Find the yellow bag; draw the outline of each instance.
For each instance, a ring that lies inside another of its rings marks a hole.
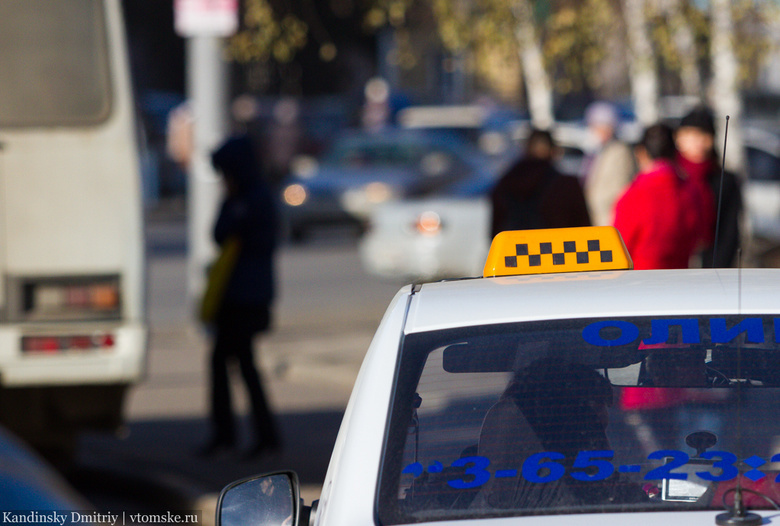
[[[234,236],[226,240],[221,247],[220,253],[218,257],[209,269],[206,287],[201,302],[199,315],[200,319],[203,323],[209,324],[213,322],[222,304],[224,294],[240,252],[240,242],[239,238]]]

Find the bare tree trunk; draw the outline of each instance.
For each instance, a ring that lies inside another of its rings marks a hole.
[[[624,11],[626,20],[630,55],[630,72],[632,93],[635,106],[635,110],[638,121],[645,126],[655,123],[659,119],[658,106],[658,80],[653,49],[647,27],[645,9],[645,0],[623,0]]]
[[[694,34],[682,11],[679,0],[658,0],[660,9],[668,16],[672,39],[680,60],[680,76],[684,94],[700,97],[703,95],[701,77],[698,65]]]
[[[519,54],[523,69],[523,74],[527,91],[531,119],[534,126],[543,129],[549,129],[554,122],[552,90],[549,76],[544,66],[542,53],[528,0],[515,0],[512,4],[512,12],[516,21],[515,37],[518,44]]]
[[[734,29],[730,0],[710,0],[711,18],[711,47],[710,51],[713,70],[713,76],[710,87],[710,98],[713,109],[717,117],[716,125],[719,130],[722,139],[725,126],[725,117],[730,116],[728,143],[726,155],[726,167],[731,170],[741,172],[744,164],[743,147],[743,141],[741,131],[742,104],[739,94],[738,81],[739,71],[733,43]],[[723,140],[719,141],[722,150]]]

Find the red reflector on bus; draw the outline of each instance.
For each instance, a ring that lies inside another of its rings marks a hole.
[[[22,348],[24,352],[46,352],[48,353],[60,351],[60,344],[57,337],[26,337],[22,339]]]
[[[97,346],[103,348],[107,348],[114,347],[115,343],[114,335],[109,333],[108,333],[101,336],[99,342]]]
[[[72,350],[108,349],[115,347],[115,336],[111,333],[99,333],[91,335],[44,336],[27,336],[22,338],[22,351],[26,353],[54,353]]]

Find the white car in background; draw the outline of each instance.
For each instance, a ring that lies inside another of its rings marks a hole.
[[[366,232],[359,242],[359,255],[364,269],[369,273],[383,278],[426,281],[479,275],[490,244],[491,216],[490,190],[502,173],[498,172],[491,180],[479,179],[470,184],[443,189],[435,195],[420,199],[406,199],[384,204],[372,211]],[[577,175],[584,155],[592,147],[586,127],[577,125],[561,125],[554,130],[554,137],[562,151],[556,165],[562,173]],[[530,129],[526,121],[516,122],[505,130],[512,143],[522,144]]]
[[[404,200],[378,207],[371,216],[368,229],[359,242],[359,254],[363,267],[368,273],[384,278],[393,279],[430,281],[438,279],[473,276],[478,275],[489,247],[491,205],[487,195],[483,194],[465,197],[442,197],[420,200]]]

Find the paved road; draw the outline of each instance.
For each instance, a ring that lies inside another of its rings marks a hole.
[[[354,237],[328,236],[307,245],[282,247],[277,263],[281,293],[275,311],[274,331],[258,342],[258,356],[272,403],[278,415],[285,445],[283,452],[275,457],[246,461],[237,455],[205,460],[192,454],[207,437],[207,374],[208,336],[191,318],[192,307],[187,303],[184,279],[184,223],[170,218],[149,223],[149,311],[151,331],[147,380],[133,390],[127,402],[128,425],[121,436],[89,435],[81,440],[75,482],[102,507],[127,506],[130,498],[141,508],[180,509],[194,504],[209,519],[217,490],[232,480],[264,471],[289,468],[297,471],[304,486],[305,502],[317,497],[344,408],[361,361],[387,304],[402,284],[382,281],[367,276],[359,266]],[[242,412],[248,408],[242,385],[236,377],[236,401]]]

